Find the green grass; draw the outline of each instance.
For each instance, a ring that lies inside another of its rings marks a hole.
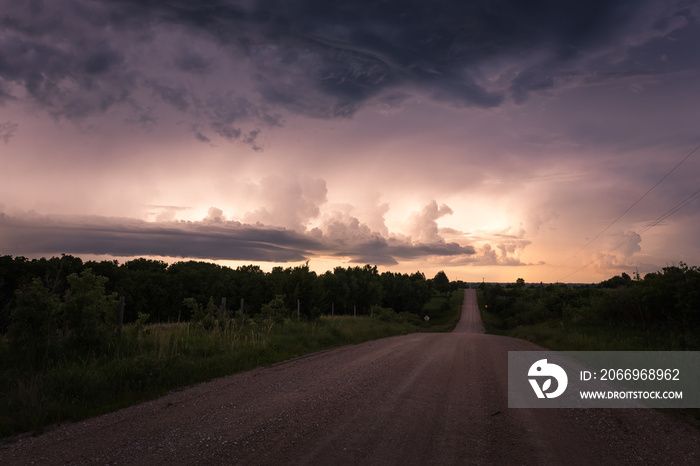
[[[651,328],[642,328],[638,326],[614,326],[599,324],[592,324],[585,321],[550,320],[530,325],[520,325],[508,330],[500,317],[489,312],[480,304],[480,308],[481,317],[487,333],[509,336],[526,340],[553,351],[669,351],[694,349],[700,346],[699,336],[690,331],[680,331],[676,329],[655,327]],[[478,293],[479,303],[483,301]]]
[[[423,312],[431,318],[428,322],[428,331],[435,332],[449,332],[453,330],[459,321],[461,316],[461,311],[464,298],[464,289],[454,291],[449,297],[443,296],[434,296],[424,307]]]
[[[669,351],[695,349],[700,347],[699,336],[688,330],[682,332],[666,328],[657,328],[647,329],[630,326],[626,327],[616,326],[593,325],[582,322],[549,321],[531,325],[523,325],[506,330],[502,320],[498,316],[487,311],[482,304],[483,300],[478,291],[480,313],[487,333],[508,336],[529,341],[552,351]],[[665,414],[682,421],[700,430],[700,409],[659,409]]]
[[[414,317],[410,320],[403,314],[386,314],[382,319],[365,316],[326,316],[310,322],[298,322],[288,319],[281,323],[248,321],[244,325],[232,320],[208,330],[197,324],[181,323],[126,326],[121,339],[114,338],[104,354],[79,357],[56,356],[40,369],[30,370],[15,361],[5,343],[0,339],[0,437],[31,431],[38,433],[48,426],[66,420],[77,420],[115,410],[198,383],[330,348],[419,331],[442,332],[451,330],[459,319],[463,293],[454,293],[448,303],[446,297],[434,298],[424,312],[432,317],[428,323]]]

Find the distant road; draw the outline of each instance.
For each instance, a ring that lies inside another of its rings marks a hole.
[[[484,327],[480,315],[478,307],[476,290],[468,289],[465,292],[461,318],[452,333],[476,333],[481,334],[485,333]]]
[[[22,438],[20,442],[0,446],[0,464],[139,464],[152,465],[180,464],[311,465],[458,464],[589,465],[626,464],[700,465],[700,432],[653,410],[597,409],[507,409],[507,351],[538,349],[535,345],[521,340],[484,334],[474,290],[466,290],[461,321],[453,333],[407,335],[339,348],[219,379],[107,415],[59,427],[40,436]]]

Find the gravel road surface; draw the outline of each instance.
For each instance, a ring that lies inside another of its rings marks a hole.
[[[461,322],[451,334],[416,334],[390,338],[335,349],[215,380],[110,414],[75,423],[65,423],[37,437],[23,436],[13,443],[0,446],[0,464],[113,464],[174,465],[201,464],[287,465],[300,464],[318,465],[541,464],[621,464],[700,465],[700,432],[655,410],[603,409],[507,409],[507,351],[542,349],[522,340],[483,334],[474,290],[466,290]]]

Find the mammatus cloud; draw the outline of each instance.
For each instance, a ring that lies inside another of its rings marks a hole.
[[[392,109],[414,93],[456,106],[494,107],[509,99],[523,103],[529,94],[548,90],[567,80],[617,71],[608,63],[625,60],[628,50],[674,33],[696,19],[698,6],[681,1],[597,0],[573,3],[534,0],[525,3],[516,0],[464,2],[458,1],[406,2],[402,0],[317,3],[312,0],[274,0],[241,2],[214,0],[185,3],[174,0],[147,2],[141,0],[28,2],[1,0],[0,41],[0,102],[19,100],[35,104],[56,119],[80,120],[121,108],[134,114],[125,120],[151,128],[160,112],[173,112],[186,118],[194,138],[208,145],[216,140],[243,142],[258,152],[262,148],[257,139],[262,129],[282,125],[281,111],[317,118],[349,118],[369,102]],[[666,72],[634,58],[649,73]]]

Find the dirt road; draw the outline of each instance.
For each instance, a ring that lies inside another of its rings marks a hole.
[[[571,409],[507,409],[507,351],[539,349],[526,341],[483,334],[473,289],[466,291],[462,320],[452,334],[419,334],[389,338],[320,353],[213,381],[111,414],[72,424],[66,424],[38,437],[24,437],[18,442],[0,447],[0,464],[243,464],[250,465],[435,464],[700,464],[700,433],[653,410]]]

